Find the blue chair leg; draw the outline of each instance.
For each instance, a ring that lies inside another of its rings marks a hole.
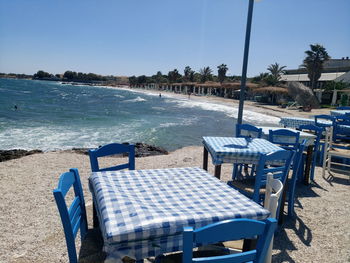
[[[233,164],[233,168],[232,177],[233,180],[236,180],[238,175],[238,164]]]
[[[323,164],[323,159],[325,148],[325,147],[324,143],[320,143],[320,147],[319,145],[320,149],[318,151],[318,160],[317,162],[318,166],[322,166]]]
[[[289,186],[288,193],[288,217],[294,216],[295,212],[294,211],[295,195],[295,191],[296,187],[297,179],[300,178],[300,174],[303,175],[304,159],[305,161],[304,154],[302,160],[302,162],[299,166],[297,170],[293,170],[292,177],[289,183],[288,188]]]
[[[310,180],[313,181],[314,181],[314,178],[315,168],[317,160],[317,152],[314,152],[313,155],[311,167],[310,176]]]
[[[298,170],[297,176],[297,180],[298,182],[302,182],[303,180],[305,166],[306,156],[304,153],[302,156],[301,163]]]

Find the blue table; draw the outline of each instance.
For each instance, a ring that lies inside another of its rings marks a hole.
[[[220,178],[221,170],[221,163],[233,163],[258,164],[259,160],[261,154],[266,154],[281,150],[283,150],[282,148],[264,139],[250,139],[231,137],[203,137],[204,152],[203,155],[203,169],[207,170],[208,164],[208,151],[212,158],[212,162],[215,166],[215,177]]]
[[[350,110],[334,110],[330,111],[331,115],[334,116],[341,116],[346,114],[350,114]]]
[[[201,227],[222,220],[237,218],[248,218],[262,220],[269,216],[269,212],[262,207],[200,168],[174,168],[166,169],[98,172],[92,174],[89,179],[89,186],[97,212],[99,223],[104,241],[104,250],[107,254],[106,262],[119,262],[125,255],[137,260],[170,252],[182,250],[182,231],[184,226]]]
[[[282,117],[279,123],[280,123],[280,125],[284,127],[295,128],[299,128],[300,125],[315,125],[315,120],[313,119],[302,118],[296,117]],[[318,123],[321,123],[327,125],[332,126],[332,121],[324,120],[318,120]]]

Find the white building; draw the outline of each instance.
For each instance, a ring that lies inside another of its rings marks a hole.
[[[318,81],[317,88],[322,89],[326,81],[342,81],[350,83],[350,61],[349,57],[340,59],[331,59],[325,62],[323,68],[324,68],[320,78]],[[308,76],[306,68],[301,68],[297,69],[286,70],[285,74],[281,76],[281,80],[286,82],[297,81],[302,83],[307,86],[311,85],[310,84],[310,80]]]

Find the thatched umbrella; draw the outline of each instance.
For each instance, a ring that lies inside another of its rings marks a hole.
[[[253,93],[268,94],[288,94],[288,89],[286,88],[272,86],[268,86],[268,87],[257,88],[252,90]]]
[[[268,95],[270,98],[272,103],[276,103],[277,97],[279,95],[283,96],[288,94],[288,89],[286,88],[271,86],[267,86],[269,87],[265,87],[254,89],[252,91],[253,93],[258,94]]]

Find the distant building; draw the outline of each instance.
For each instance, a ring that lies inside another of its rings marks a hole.
[[[349,57],[343,58],[341,59],[331,59],[325,62],[323,66],[323,71],[317,85],[317,89],[322,89],[326,81],[342,81],[350,83],[350,61]],[[308,76],[306,68],[299,68],[295,69],[285,70],[285,74],[281,76],[281,80],[286,82],[297,81],[307,86],[310,86],[310,80]]]

